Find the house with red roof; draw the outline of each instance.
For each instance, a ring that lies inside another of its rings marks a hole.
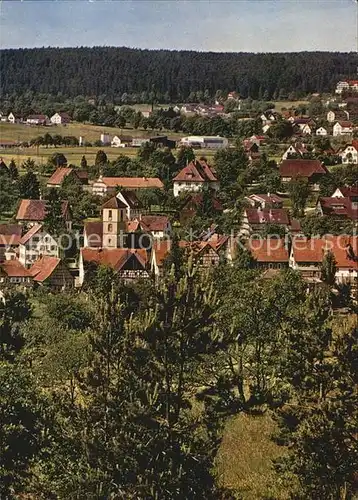
[[[74,287],[74,278],[65,264],[60,258],[48,255],[44,255],[33,263],[29,270],[35,284],[48,287],[52,290],[60,291]]]
[[[35,261],[44,256],[59,257],[59,247],[58,243],[54,237],[50,235],[48,231],[44,228],[42,224],[35,224],[23,235],[19,242],[19,262],[25,267],[30,267]]]
[[[153,189],[163,189],[164,186],[162,182],[159,178],[137,177],[105,177],[101,176],[92,184],[92,191],[94,195],[101,196],[105,196],[111,194],[115,194],[122,189],[128,190]]]
[[[120,190],[116,195],[117,198],[127,206],[127,219],[130,220],[135,219],[140,217],[143,211],[143,206],[141,202],[136,195],[135,191],[127,190]]]
[[[291,158],[302,158],[309,153],[306,147],[303,143],[297,142],[295,144],[291,144],[287,149],[282,156],[282,160],[285,160]]]
[[[250,237],[253,234],[260,234],[265,232],[270,227],[276,227],[285,231],[286,232],[299,233],[301,229],[298,221],[290,218],[289,212],[285,209],[281,208],[246,208],[243,213],[240,231],[241,236]]]
[[[201,190],[205,185],[216,191],[219,189],[219,182],[216,176],[215,170],[207,164],[206,160],[202,159],[200,160],[194,160],[184,167],[173,180],[173,192],[175,197],[179,196],[181,192],[196,192]]]
[[[7,260],[1,263],[0,264],[0,289],[5,288],[9,286],[14,286],[29,287],[33,285],[33,280],[31,274],[16,258],[12,260]]]
[[[337,188],[331,197],[320,197],[317,202],[316,210],[319,215],[323,216],[323,215],[335,217],[335,218],[345,220],[350,220],[354,222],[358,221],[358,186],[352,186],[350,187],[345,187]]]
[[[335,257],[337,270],[336,275],[336,281],[340,283],[350,284],[356,291],[358,280],[358,236],[341,235],[337,236],[328,235],[322,238],[293,238],[289,262],[292,269],[300,271],[304,279],[308,281],[319,281],[321,277],[321,267],[325,254],[330,250]]]
[[[203,193],[199,192],[193,193],[188,193],[180,207],[179,215],[181,224],[185,224],[195,216],[203,207]],[[213,192],[212,201],[212,207],[214,212],[219,213],[223,213],[223,207],[221,203],[218,199]]]
[[[353,133],[353,123],[350,121],[338,121],[334,124],[333,129],[333,136],[352,135]]]
[[[131,281],[136,279],[149,277],[148,266],[148,257],[145,249],[121,248],[82,248],[80,251],[79,278],[79,284],[83,284],[87,274],[93,272],[99,266],[103,266],[108,267],[114,270],[120,279],[127,281]]]
[[[281,162],[279,168],[282,183],[287,183],[294,179],[301,177],[307,179],[313,191],[319,191],[319,183],[323,176],[329,172],[321,160],[295,159],[288,159]]]
[[[45,200],[22,199],[21,201],[15,218],[20,223],[28,227],[38,224],[43,222],[46,216],[47,201]],[[72,226],[72,216],[70,208],[68,201],[62,201],[61,205],[62,211],[62,215],[66,225],[67,230],[70,231]]]
[[[75,181],[79,181],[82,185],[88,185],[88,171],[82,169],[78,169],[67,167],[58,167],[47,182],[47,188],[60,188],[65,178],[71,178],[75,180]]]
[[[251,207],[264,209],[271,208],[282,209],[284,199],[275,194],[268,193],[266,194],[252,194],[245,196],[245,200]]]
[[[280,270],[288,268],[289,260],[289,255],[288,246],[283,238],[249,238],[246,243],[246,247],[251,253],[255,261],[255,266],[259,269],[264,271],[268,269],[273,269]]]

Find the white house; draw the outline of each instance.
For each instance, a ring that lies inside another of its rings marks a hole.
[[[7,118],[8,121],[13,124],[21,122],[21,117],[18,117],[20,116],[13,114],[15,113],[10,112]]]
[[[48,123],[49,122],[49,118],[45,115],[39,114],[34,114],[36,115],[31,115],[27,117],[26,122],[27,124],[34,125],[44,125]]]
[[[180,145],[195,147],[206,149],[216,149],[228,147],[228,139],[218,136],[189,136],[181,139],[180,141]]]
[[[342,81],[338,82],[336,88],[336,92],[337,94],[341,94],[345,91],[349,91],[350,90],[358,92],[358,80],[349,80],[345,81]]]
[[[267,124],[263,126],[262,129],[263,133],[264,133],[266,134],[270,128],[271,126],[271,124]]]
[[[353,126],[352,122],[348,121],[339,121],[341,122],[336,122],[334,126],[333,127],[333,136],[350,135],[352,135],[353,131]]]
[[[206,185],[216,191],[219,187],[219,182],[214,172],[204,160],[195,160],[190,163],[179,172],[177,176],[173,180],[173,192],[175,197],[179,196],[181,192],[186,191],[192,192],[199,191]]]
[[[122,142],[122,141],[118,136],[114,136],[111,141],[111,147],[126,147],[126,144]]]
[[[56,112],[55,114],[51,116],[50,121],[53,124],[57,124],[57,125],[70,123],[71,119],[69,115],[66,113],[61,113],[63,112],[58,113]]]
[[[327,136],[328,134],[328,133],[327,129],[321,126],[322,127],[317,128],[316,132],[314,133],[318,136]]]
[[[59,246],[57,242],[44,228],[42,224],[35,224],[21,239],[19,245],[19,261],[24,267],[29,268],[36,260],[45,255],[48,256],[59,257]]]
[[[287,149],[282,156],[282,160],[287,160],[290,156],[295,155],[302,157],[306,154],[308,153],[308,151],[305,146],[304,144],[296,142],[295,144],[291,144]]]
[[[331,123],[334,123],[335,121],[344,120],[349,120],[349,112],[344,110],[340,110],[336,111],[331,110],[327,112],[327,121]]]
[[[343,164],[358,164],[358,141],[353,141],[351,145],[346,145],[344,149],[339,153],[339,155]]]

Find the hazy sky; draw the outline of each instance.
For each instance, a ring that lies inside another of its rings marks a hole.
[[[188,49],[206,51],[245,51],[262,52],[315,50],[356,51],[357,23],[357,12],[354,0],[157,0],[42,0],[32,1],[0,0],[1,17],[0,40],[2,48],[54,46],[87,46],[102,45],[152,48]]]

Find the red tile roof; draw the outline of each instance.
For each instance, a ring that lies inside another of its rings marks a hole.
[[[48,256],[44,256],[34,262],[32,266],[29,270],[35,282],[43,282],[51,276],[62,260],[59,258]]]
[[[7,260],[0,264],[1,269],[4,271],[9,278],[14,277],[31,277],[31,273],[17,260],[13,259],[15,260]]]
[[[349,198],[358,196],[358,186],[348,186],[344,187],[340,187],[339,189],[343,195],[345,197]],[[357,151],[358,149],[358,144],[357,146]]]
[[[285,244],[285,239],[278,239],[270,238],[264,239],[260,238],[258,239],[250,238],[247,243],[247,247],[251,252],[253,256],[258,263],[288,263],[289,259],[288,249]]]
[[[314,174],[326,174],[327,170],[321,161],[317,160],[297,159],[287,159],[282,161],[279,167],[279,170],[281,177],[305,177],[310,178]]]
[[[42,224],[34,224],[25,235],[21,238],[19,243],[22,245],[26,244],[32,237],[42,229]]]
[[[88,244],[90,244],[88,246],[92,248],[97,248],[102,246],[103,232],[103,225],[102,221],[93,221],[89,222],[86,222],[84,227],[84,231],[86,235]]]
[[[160,189],[164,187],[162,181],[158,178],[136,177],[102,177],[95,182],[102,182],[108,187],[122,187],[130,189],[153,188],[160,188]]]
[[[336,123],[338,123],[342,126],[340,127],[347,128],[351,128],[353,126],[352,122],[348,121],[339,121]]]
[[[351,198],[345,197],[321,197],[318,201],[322,209],[323,214],[326,215],[345,216],[352,220],[358,220],[358,208],[353,208]]]
[[[65,178],[67,176],[74,170],[71,168],[64,167],[60,167],[59,169],[58,167],[47,182],[47,184],[54,185],[61,185]]]
[[[46,200],[42,200],[22,199],[16,216],[16,220],[27,221],[36,221],[41,222],[45,219],[46,213]],[[62,214],[64,218],[67,218],[69,210],[69,206],[68,201],[62,201]]]
[[[142,218],[138,221],[143,230],[150,231],[165,231],[169,223],[169,220],[167,216],[155,216],[146,215],[141,217]]]
[[[334,236],[331,235],[324,238],[314,238],[310,239],[297,237],[292,240],[292,248],[294,260],[298,263],[313,263],[320,264],[322,261],[325,253],[330,250],[334,253],[338,268],[351,268],[358,271],[358,237],[346,235]],[[349,247],[353,250],[350,252]]]
[[[185,209],[189,204],[193,203],[197,208],[202,205],[203,201],[203,193],[199,192],[200,193],[189,193],[188,196],[183,203],[182,207],[181,205],[181,210]],[[223,207],[220,201],[215,197],[213,197],[213,208],[217,211],[223,211]]]
[[[252,194],[248,196],[248,198],[254,201],[258,200],[266,202],[275,203],[283,203],[284,199],[275,194]]]
[[[207,182],[216,182],[217,180],[213,170],[205,161],[202,160],[198,161],[193,161],[183,168],[173,180],[175,182],[198,182],[202,183]]]
[[[81,251],[82,257],[84,262],[91,262],[95,263],[99,265],[104,265],[112,268],[117,271],[120,271],[124,265],[133,254],[144,268],[147,263],[147,254],[145,249],[129,249],[123,248],[107,249],[103,249],[83,248]]]
[[[283,209],[257,209],[251,208],[253,209],[246,209],[246,213],[249,224],[278,224],[289,225],[290,221],[289,216],[287,210]]]

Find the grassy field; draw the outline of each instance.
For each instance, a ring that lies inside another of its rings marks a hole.
[[[276,431],[276,425],[268,414],[257,416],[240,414],[229,421],[226,427],[223,441],[218,455],[216,467],[220,482],[223,486],[237,491],[243,500],[257,500],[265,498],[274,498],[278,500],[286,500],[288,496],[280,482],[272,466],[272,460],[276,459],[285,453],[285,449],[277,445],[271,440],[271,435]]]
[[[108,133],[111,138],[115,135],[122,135],[136,137],[143,137],[147,138],[161,134],[179,138],[183,136],[183,134],[168,132],[149,131],[130,129],[122,129],[78,123],[72,123],[65,126],[55,126],[51,127],[35,126],[31,126],[20,124],[0,123],[0,139],[4,141],[27,142],[33,138],[48,133],[52,135],[58,134],[63,136],[68,135],[76,136],[78,139],[81,135],[85,141],[92,142],[99,140],[102,133]],[[37,164],[42,165],[46,163],[49,156],[56,152],[62,152],[66,157],[69,164],[79,165],[83,155],[85,154],[88,164],[93,164],[98,149],[103,149],[106,153],[109,160],[111,161],[115,159],[121,154],[131,157],[136,157],[139,148],[122,148],[100,147],[97,146],[69,147],[60,146],[56,148],[36,147],[22,148],[0,149],[0,155],[7,164],[13,157],[18,166],[28,158],[32,158]],[[212,150],[199,150],[198,156],[205,156],[209,159],[216,153]]]
[[[300,105],[308,105],[309,103],[309,101],[305,100],[299,100],[297,101],[270,101],[273,102],[275,105],[275,110],[280,111],[285,108],[288,109],[292,108],[296,108]]]

